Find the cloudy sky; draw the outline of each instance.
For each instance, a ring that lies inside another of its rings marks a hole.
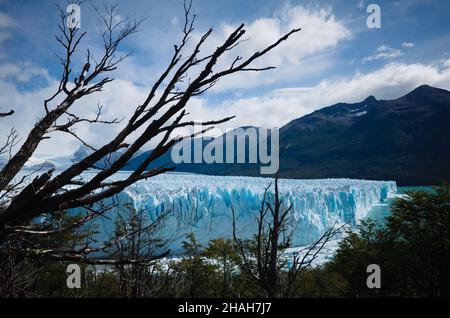
[[[234,28],[244,21],[247,30],[246,39],[233,54],[226,57],[217,67],[229,65],[235,55],[246,56],[272,42],[293,27],[302,27],[301,31],[266,56],[258,65],[277,66],[276,70],[266,72],[237,74],[223,80],[204,96],[192,100],[189,107],[190,115],[197,119],[210,119],[233,115],[237,116],[226,128],[248,125],[271,127],[283,125],[292,120],[322,107],[339,102],[358,102],[371,95],[381,100],[399,97],[419,85],[424,84],[450,89],[450,0],[428,0],[370,1],[381,6],[381,29],[369,29],[366,25],[368,0],[303,1],[257,0],[194,0],[194,10],[198,17],[193,41],[210,26],[214,27],[213,36],[204,50],[213,50]],[[57,33],[58,14],[53,1],[0,0],[0,111],[17,110],[14,115],[0,121],[0,136],[4,138],[13,125],[25,139],[26,133],[43,113],[43,100],[51,95],[62,72],[54,55],[61,52],[53,36]],[[139,33],[128,39],[120,50],[133,53],[114,73],[116,80],[108,85],[104,92],[93,95],[73,107],[78,113],[89,116],[94,114],[97,103],[104,105],[105,119],[125,116],[145,99],[146,93],[158,74],[167,65],[175,43],[179,42],[183,19],[182,0],[139,0],[117,1],[121,15],[147,18]],[[84,2],[81,7],[81,28],[88,33],[77,62],[81,63],[85,53],[82,49],[89,48],[95,53],[101,49],[93,4],[106,3],[96,0]],[[39,147],[36,159],[71,154],[80,144],[68,136],[56,135]],[[78,127],[78,133],[95,145],[100,145],[108,140],[120,127],[89,126]]]

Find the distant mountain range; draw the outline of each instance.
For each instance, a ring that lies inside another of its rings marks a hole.
[[[44,161],[36,159],[28,161],[25,165],[25,169],[31,170],[42,171],[52,169],[65,169],[74,164],[75,163],[80,161],[93,152],[93,150],[85,145],[81,145],[74,153],[68,155],[62,156],[52,157]],[[116,160],[123,154],[124,150],[121,149],[102,159],[96,162],[95,167],[100,169],[104,168],[108,166]],[[6,163],[6,159],[1,157],[0,158],[0,168]],[[137,155],[142,154],[139,151]]]
[[[406,95],[394,100],[377,100],[374,96],[370,96],[360,103],[349,104],[341,103],[326,107],[290,122],[280,129],[280,176],[287,178],[338,178],[342,177],[387,180],[395,180],[401,185],[426,185],[450,180],[450,91],[424,85],[415,89]],[[177,171],[224,175],[259,175],[259,164],[182,164],[175,164]],[[132,170],[147,156],[148,152],[134,157],[126,168]],[[157,161],[154,165],[171,162],[169,152]]]
[[[351,104],[339,104],[324,108],[287,124],[281,131],[281,158],[282,175],[298,178],[348,177],[355,178],[394,180],[401,184],[431,184],[450,179],[450,91],[426,86],[421,86],[406,95],[394,100],[377,100],[371,96],[361,103]]]
[[[450,180],[450,91],[424,85],[415,89],[406,95],[394,100],[378,100],[372,95],[361,102],[351,104],[341,103],[326,107],[290,122],[280,129],[280,176],[286,178],[350,178],[384,180],[395,180],[400,185],[427,185]],[[260,164],[192,164],[175,164],[177,171],[222,175],[237,175],[260,176]],[[61,168],[81,159],[92,151],[84,146],[72,155],[53,159],[44,163],[45,167],[57,166]],[[149,155],[148,151],[137,154],[126,166],[125,170],[133,170]],[[151,164],[149,168],[172,162],[170,151]],[[103,167],[116,159],[121,153],[115,153],[107,160],[103,159],[96,164]],[[212,140],[201,140],[204,146]],[[220,142],[223,138],[218,138],[212,142]]]

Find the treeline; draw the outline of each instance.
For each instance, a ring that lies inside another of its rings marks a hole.
[[[82,265],[82,289],[69,289],[66,285],[66,265],[70,263],[12,255],[1,258],[0,291],[2,297],[234,297],[439,297],[450,296],[450,187],[445,185],[436,188],[433,192],[412,191],[404,197],[396,199],[392,206],[392,213],[382,225],[367,219],[341,241],[338,249],[331,261],[318,267],[311,266],[310,262],[285,253],[290,242],[274,236],[274,221],[272,210],[278,210],[278,217],[286,221],[289,209],[276,199],[277,195],[271,197],[267,210],[263,207],[261,212],[267,211],[271,221],[253,240],[242,241],[238,238],[212,240],[205,246],[197,241],[194,234],[188,235],[183,244],[185,255],[177,259],[163,258],[147,264]],[[120,260],[130,256],[154,252],[154,247],[164,243],[155,238],[156,227],[146,231],[140,231],[142,214],[132,211],[128,218],[118,218],[115,235],[109,247],[111,255]],[[368,264],[378,264],[381,270],[381,289],[369,289],[366,284],[368,275],[366,271]],[[51,243],[67,246],[90,236],[88,232],[66,234]],[[130,224],[139,230],[123,236],[129,229],[124,224]],[[275,268],[270,265],[270,260],[276,256]],[[314,258],[316,249],[311,250],[310,258]],[[265,214],[260,214],[260,220],[265,221]],[[279,229],[283,229],[283,223],[279,223]]]

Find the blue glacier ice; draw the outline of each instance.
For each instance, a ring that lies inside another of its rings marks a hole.
[[[119,206],[115,209],[123,210],[131,204],[138,211],[145,210],[150,220],[155,220],[163,213],[169,211],[158,235],[168,241],[168,245],[174,253],[181,252],[181,243],[188,233],[193,232],[199,241],[205,243],[212,239],[220,237],[230,238],[232,234],[232,206],[235,210],[237,223],[237,234],[243,239],[252,237],[256,230],[255,217],[261,206],[264,190],[272,180],[267,178],[249,177],[214,176],[192,174],[169,173],[136,183],[118,195]],[[294,246],[302,246],[312,243],[327,229],[335,224],[347,223],[353,226],[361,219],[365,217],[373,206],[384,202],[397,193],[396,183],[392,181],[376,181],[345,179],[326,179],[294,180],[280,179],[279,184],[281,197],[287,205],[294,203],[291,216],[295,221],[295,230],[292,242]],[[112,221],[101,219],[103,235],[108,235],[113,230]]]

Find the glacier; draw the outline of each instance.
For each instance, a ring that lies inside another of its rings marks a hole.
[[[138,211],[145,211],[150,221],[154,221],[164,213],[168,213],[157,235],[166,241],[173,254],[182,253],[182,242],[188,233],[193,232],[200,243],[206,244],[209,240],[221,237],[232,238],[232,206],[236,215],[237,235],[243,239],[251,238],[256,232],[256,216],[261,206],[264,190],[272,181],[272,188],[268,191],[273,191],[273,180],[269,178],[253,177],[218,176],[181,173],[167,173],[149,179],[140,181],[121,192],[115,200],[119,203],[114,209],[116,213],[126,210],[130,205]],[[397,193],[397,187],[395,181],[379,181],[344,179],[312,179],[308,180],[288,179],[279,179],[280,196],[287,206],[292,203],[291,217],[294,221],[295,229],[292,240],[292,246],[302,246],[313,243],[327,229],[332,226],[347,223],[351,226],[355,226],[359,220],[363,219],[374,206],[387,201]],[[114,226],[110,219],[100,218],[101,235],[105,238],[112,233]]]

